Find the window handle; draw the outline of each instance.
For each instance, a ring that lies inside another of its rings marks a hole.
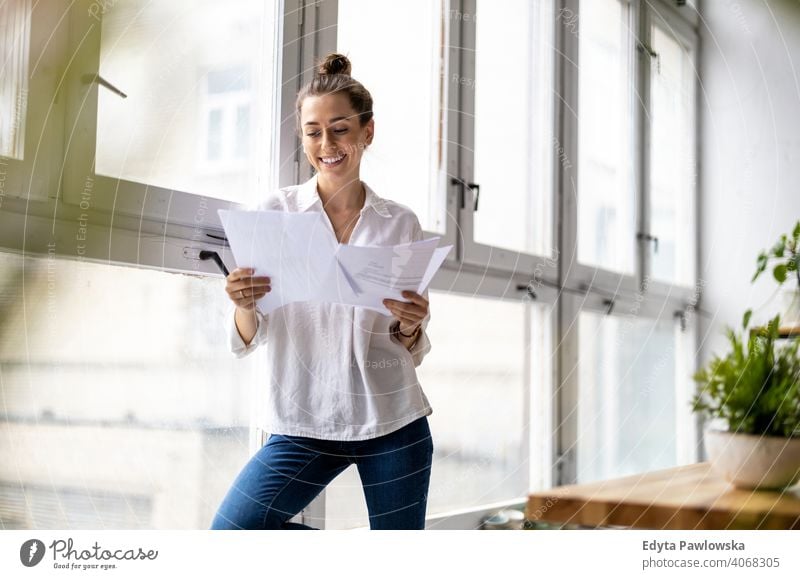
[[[648,55],[650,57],[651,61],[655,61],[657,71],[657,75],[661,73],[660,59],[660,55],[649,46],[645,44],[641,41],[637,41],[637,50]]]
[[[127,98],[127,94],[126,94],[118,88],[102,77],[98,74],[86,74],[82,76],[83,83],[87,84],[96,83],[101,86],[109,90],[113,93],[116,94],[122,98]]]
[[[459,186],[459,193],[458,204],[460,209],[464,209],[464,183],[459,179],[455,177],[451,177],[451,182],[450,180],[451,185]]]
[[[469,187],[474,193],[474,207],[472,211],[477,212],[478,208],[478,204],[480,193],[480,185],[476,183],[467,183],[467,187]]]
[[[456,185],[460,188],[459,197],[459,205],[460,209],[465,209],[465,186],[475,192],[475,198],[473,211],[478,211],[478,203],[480,191],[480,185],[476,183],[466,183],[462,180],[453,176],[451,179],[451,185]]]
[[[637,239],[640,241],[645,240],[653,243],[654,247],[654,253],[657,254],[658,252],[658,237],[644,232],[639,232],[637,235]]]

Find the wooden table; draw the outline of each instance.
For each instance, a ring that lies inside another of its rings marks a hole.
[[[528,499],[526,511],[527,520],[533,521],[585,526],[620,526],[651,529],[800,529],[800,485],[781,492],[739,490],[711,471],[709,463],[704,462],[594,483],[563,486],[531,494]]]

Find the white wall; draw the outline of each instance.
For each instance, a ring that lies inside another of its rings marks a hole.
[[[700,7],[701,19],[699,26],[701,45],[700,75],[701,89],[700,223],[701,227],[699,274],[705,285],[702,307],[713,315],[710,319],[700,318],[700,337],[701,361],[725,347],[722,331],[725,325],[739,326],[742,314],[749,306],[754,309],[754,321],[763,321],[779,311],[780,297],[764,305],[777,287],[769,271],[751,286],[757,252],[772,245],[782,233],[788,233],[800,216],[800,0],[704,0]]]

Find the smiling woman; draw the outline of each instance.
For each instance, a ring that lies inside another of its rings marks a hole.
[[[364,149],[371,144],[374,134],[373,104],[371,95],[359,82],[350,76],[351,66],[347,58],[338,54],[330,54],[319,67],[317,76],[297,95],[297,118],[304,151],[310,164],[318,173],[318,191],[327,210],[347,217],[349,212],[360,209],[364,195],[359,177],[359,169]]]
[[[252,269],[242,267],[229,274],[226,290],[235,307],[229,331],[231,352],[241,358],[267,342],[269,400],[261,427],[272,437],[243,468],[212,521],[211,529],[251,529],[314,528],[289,521],[350,465],[356,465],[364,490],[371,529],[424,529],[433,447],[427,417],[433,411],[415,373],[431,346],[425,331],[429,318],[427,293],[402,292],[406,301],[384,300],[391,315],[339,303],[293,302],[264,315],[255,306],[258,299],[271,291],[271,279],[255,277]],[[373,141],[374,125],[371,94],[350,75],[350,61],[343,55],[331,54],[322,62],[312,81],[299,92],[296,103],[297,124],[305,153],[316,174],[305,183],[283,188],[258,205],[258,209],[319,213],[321,227],[328,228],[339,244],[391,246],[421,240],[424,235],[416,214],[406,206],[384,199],[359,178],[363,150]]]

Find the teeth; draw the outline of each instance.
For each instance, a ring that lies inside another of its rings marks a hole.
[[[337,157],[322,157],[321,159],[323,163],[329,164],[333,164],[343,159],[344,158],[344,154],[341,155]]]

